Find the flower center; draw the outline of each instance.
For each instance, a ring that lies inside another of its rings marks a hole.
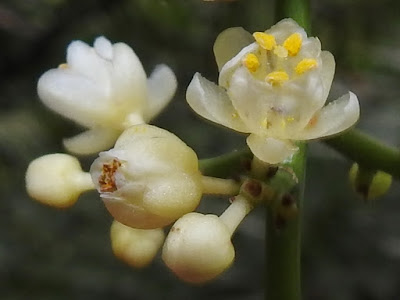
[[[256,77],[264,80],[273,86],[280,86],[295,76],[299,76],[317,67],[318,65],[316,59],[312,58],[302,58],[299,62],[299,57],[303,44],[302,36],[298,33],[294,33],[288,36],[281,45],[278,45],[274,36],[263,32],[255,32],[253,36],[260,49],[254,53],[248,53],[244,58],[242,62],[245,67]],[[294,59],[299,63],[289,62]]]
[[[100,187],[100,192],[113,192],[118,189],[117,188],[115,178],[115,173],[117,170],[121,165],[120,161],[116,159],[112,159],[114,160],[110,163],[107,163],[103,164],[102,171],[101,175],[100,175],[98,180]]]

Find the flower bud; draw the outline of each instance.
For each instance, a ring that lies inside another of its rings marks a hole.
[[[100,153],[100,157],[93,162],[90,170],[93,180],[100,195],[111,215],[119,222],[134,228],[149,229],[166,226],[185,214],[194,210],[197,206],[202,195],[201,175],[198,169],[198,160],[194,151],[172,133],[154,126],[144,124],[131,127],[124,132],[117,141],[115,147],[109,151]]]
[[[89,173],[83,172],[79,162],[75,157],[65,154],[50,154],[38,158],[31,162],[26,173],[26,188],[29,195],[41,203],[60,208],[72,206],[77,200],[81,193],[94,188],[94,186]]]
[[[203,215],[199,213],[189,213],[178,220],[171,229],[164,244],[162,257],[167,266],[182,280],[191,283],[202,283],[212,279],[219,275],[231,265],[234,259],[235,253],[234,248],[231,242],[231,233],[228,227],[215,215]]]
[[[354,163],[351,168],[349,172],[349,178],[353,188],[356,192],[358,194],[366,200],[372,200],[376,198],[385,194],[389,189],[391,185],[392,181],[392,176],[382,171],[373,171],[360,168],[358,164]]]
[[[146,266],[152,262],[163,242],[165,237],[163,230],[161,228],[148,230],[132,228],[124,225],[116,221],[114,221],[111,227],[111,233],[110,231],[112,249],[116,257],[130,265],[137,268],[141,268]]]

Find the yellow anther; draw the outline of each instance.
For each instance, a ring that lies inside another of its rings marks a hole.
[[[284,47],[279,45],[277,46],[276,46],[274,50],[274,54],[281,58],[286,58],[288,55],[288,50]]]
[[[283,118],[281,121],[281,126],[284,130],[286,127],[286,122]]]
[[[279,85],[288,80],[289,80],[289,75],[284,71],[275,71],[268,74],[265,79],[267,82],[273,85]]]
[[[286,118],[286,121],[290,123],[294,121],[296,119],[292,116],[290,116]]]
[[[258,44],[264,49],[267,50],[272,50],[276,45],[275,37],[273,35],[267,34],[263,32],[256,32],[252,34]]]
[[[304,73],[317,66],[317,61],[314,59],[304,59],[300,61],[295,68],[295,72],[300,75]]]
[[[260,64],[259,60],[255,54],[251,53],[248,53],[244,59],[243,58],[243,63],[246,68],[250,71],[252,72],[256,72],[260,65]]]
[[[283,46],[283,47],[287,49],[290,56],[296,56],[300,50],[302,45],[302,36],[298,33],[294,33],[291,35],[284,41]]]
[[[270,125],[270,124],[267,119],[268,118],[264,118],[261,122],[261,126],[266,129],[268,129]]]
[[[63,63],[59,65],[58,68],[61,69],[67,69],[68,68],[68,64],[67,63]]]

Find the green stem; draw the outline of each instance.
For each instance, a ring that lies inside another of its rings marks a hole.
[[[296,201],[298,212],[296,216],[286,221],[278,218],[276,211],[273,206],[268,206],[267,211],[266,246],[266,260],[267,264],[266,275],[266,299],[287,300],[297,300],[301,299],[301,266],[300,262],[301,246],[301,221],[303,205],[304,178],[305,172],[306,148],[305,144],[301,144],[299,150],[288,164],[288,167],[292,169],[299,182],[295,185],[291,195]],[[271,185],[278,187],[278,200],[283,194],[287,193],[289,180],[293,176],[287,173],[288,179],[284,180],[278,176],[271,181]],[[281,182],[281,188],[275,182]]]
[[[252,154],[250,150],[246,147],[245,149],[239,151],[235,151],[213,158],[203,159],[199,161],[199,168],[202,174],[207,176],[211,176],[223,178],[230,177],[244,172],[241,171],[248,169],[250,165]]]
[[[357,130],[352,129],[336,137],[324,140],[325,143],[345,156],[355,161],[364,167],[374,170],[381,170],[399,179],[400,177],[400,151],[394,147],[390,147],[367,135]]]
[[[301,299],[301,266],[300,262],[301,250],[301,220],[303,212],[303,201],[306,149],[305,144],[301,143],[299,151],[293,157],[289,165],[293,170],[297,177],[299,182],[293,195],[297,203],[298,211],[297,216],[287,222],[281,230],[277,228],[277,219],[272,209],[267,208],[266,249],[266,260],[267,264],[266,275],[266,299],[283,300],[297,300]],[[308,32],[310,32],[311,26],[310,17],[309,0],[277,0],[275,3],[276,21],[289,17],[293,19]]]
[[[310,12],[309,5],[309,0],[276,0],[275,3],[275,20],[278,21],[282,19],[290,17],[296,21],[302,27],[308,32],[309,32],[311,26],[309,12]]]

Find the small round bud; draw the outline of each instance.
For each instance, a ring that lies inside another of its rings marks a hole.
[[[150,229],[148,230],[132,228],[124,225],[116,221],[114,221],[111,227],[111,233],[110,231],[112,249],[115,256],[133,267],[140,268],[144,267],[150,264],[156,255],[164,240],[165,236],[163,231],[161,228],[157,229]]]
[[[164,244],[162,257],[167,266],[182,280],[191,283],[202,283],[212,279],[219,275],[231,265],[234,259],[235,253],[234,248],[231,242],[231,233],[228,227],[215,215],[203,215],[199,213],[190,213],[178,219],[171,229]]]
[[[118,221],[130,227],[145,229],[151,229],[166,226],[185,214],[194,210],[197,206],[202,195],[202,188],[201,175],[198,169],[198,160],[194,151],[172,133],[154,126],[146,125],[137,125],[128,129],[121,135],[113,149],[100,153],[100,157],[95,160],[91,167],[91,174],[96,187],[110,214]]]
[[[77,200],[81,193],[94,188],[94,186],[89,173],[83,172],[79,162],[75,157],[65,154],[50,154],[38,158],[31,162],[26,173],[26,188],[29,195],[41,203],[60,208],[72,206]]]
[[[357,194],[358,194],[366,200],[372,200],[376,198],[385,194],[389,189],[391,185],[392,181],[392,176],[382,171],[375,171],[367,170],[360,168],[358,164],[354,163],[351,168],[349,172],[349,178],[352,185]]]

